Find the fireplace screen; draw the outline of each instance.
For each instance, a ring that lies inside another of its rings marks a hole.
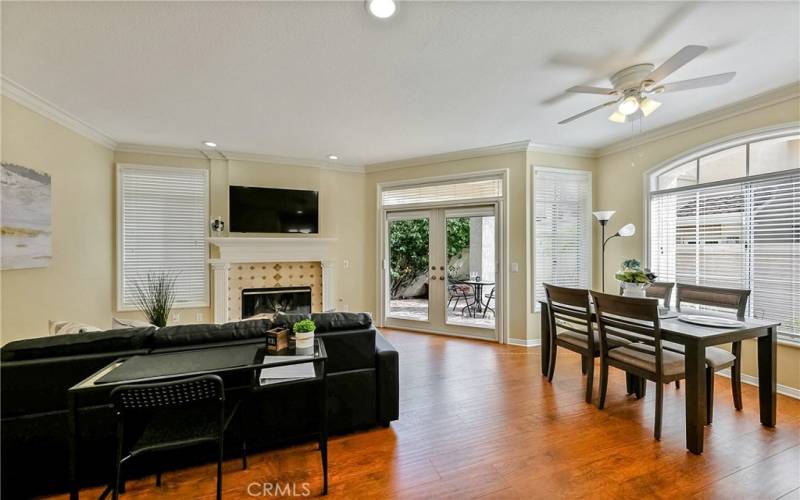
[[[278,287],[276,288],[266,288],[244,289],[242,293],[242,319],[258,315],[273,315],[279,312],[288,313],[311,313],[311,287]]]

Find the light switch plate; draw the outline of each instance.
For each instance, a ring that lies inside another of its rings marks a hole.
[[[514,262],[512,263],[511,264],[511,272],[519,272],[519,267],[518,263]]]

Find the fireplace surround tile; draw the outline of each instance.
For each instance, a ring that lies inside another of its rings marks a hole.
[[[312,298],[312,312],[321,312],[323,308],[322,281],[322,267],[320,262],[261,262],[257,263],[231,263],[228,275],[227,300],[229,321],[235,321],[241,319],[241,293],[243,289],[254,288],[266,288],[300,286],[307,286],[311,288]]]

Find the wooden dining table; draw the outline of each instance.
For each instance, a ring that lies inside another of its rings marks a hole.
[[[675,315],[660,320],[662,339],[683,345],[685,350],[686,447],[693,453],[699,454],[703,453],[704,430],[706,423],[706,411],[705,348],[748,339],[757,339],[758,380],[760,415],[761,424],[768,427],[774,427],[776,423],[777,378],[776,374],[777,350],[777,329],[780,323],[775,321],[747,318],[743,320],[743,326],[724,328],[703,326],[682,321]],[[544,376],[548,374],[549,358],[543,353],[549,353],[553,332],[550,331],[547,301],[541,300],[541,369]],[[715,314],[704,310],[684,308],[684,313]]]

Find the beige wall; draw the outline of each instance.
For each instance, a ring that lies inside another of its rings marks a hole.
[[[15,339],[48,335],[48,320],[73,320],[110,327],[112,306],[113,226],[113,152],[8,99],[2,97],[2,160],[50,173],[52,186],[52,260],[47,268],[2,270],[2,317],[0,341],[4,343]]]
[[[643,177],[645,172],[685,152],[739,133],[779,124],[800,122],[800,98],[793,99],[745,113],[718,122],[695,128],[621,152],[601,157],[597,161],[597,177],[595,181],[596,198],[595,208],[617,211],[607,229],[610,234],[626,223],[635,223],[637,230],[636,236],[628,238],[618,238],[609,243],[606,254],[606,287],[614,287],[613,274],[623,259],[631,258],[644,259],[644,237],[643,202],[644,190]],[[800,389],[800,348],[781,344],[778,355],[778,383]],[[756,376],[755,345],[747,345],[744,349],[744,373]],[[595,248],[595,285],[600,285],[600,259],[599,248],[596,239]]]
[[[0,313],[0,342],[48,335],[48,320],[71,320],[110,329],[112,317],[142,318],[137,311],[116,311],[115,186],[116,163],[201,168],[209,170],[210,188],[209,210],[211,215],[222,215],[228,220],[228,184],[311,189],[320,191],[320,236],[337,238],[335,280],[337,308],[353,310],[369,310],[372,300],[365,281],[368,271],[364,264],[366,250],[364,242],[365,210],[364,190],[365,178],[364,174],[258,162],[225,161],[168,155],[114,152],[85,138],[3,96],[2,123],[2,160],[28,166],[48,173],[52,176],[53,260],[47,268],[1,271],[2,291]],[[170,323],[187,323],[213,321],[213,311],[209,308],[175,309],[181,318]]]

